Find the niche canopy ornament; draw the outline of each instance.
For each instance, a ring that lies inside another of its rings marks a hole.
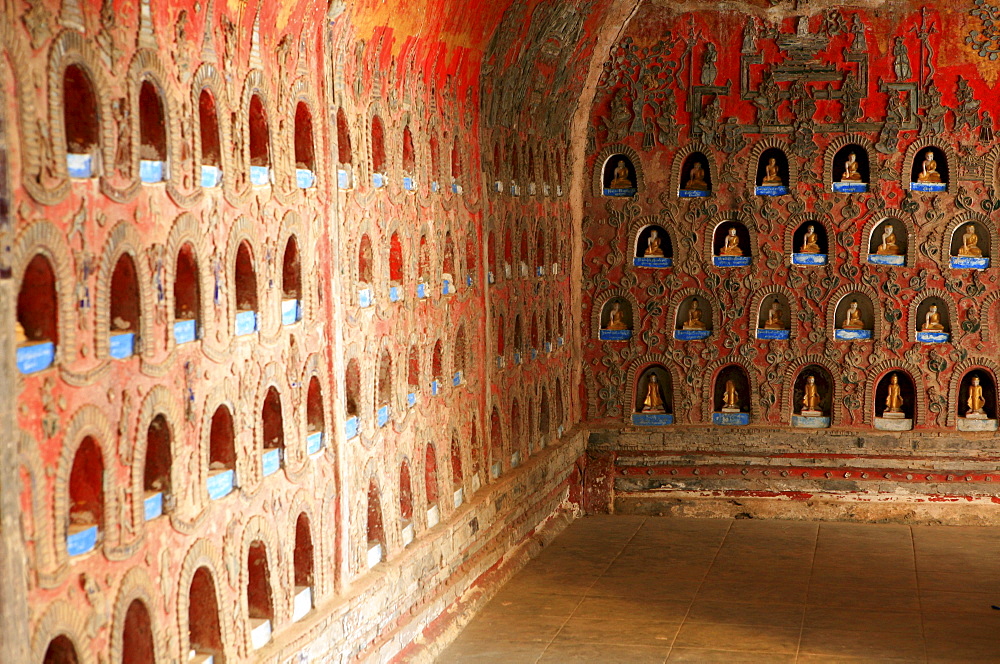
[[[640,376],[636,384],[635,396],[635,410],[632,414],[631,420],[633,425],[640,426],[665,426],[673,423],[673,416],[671,412],[671,392],[669,375],[664,367],[660,365],[654,365],[645,370]]]

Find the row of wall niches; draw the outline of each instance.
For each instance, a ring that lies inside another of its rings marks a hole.
[[[989,268],[993,235],[983,218],[956,222],[945,240],[944,255],[949,256],[949,267],[953,269],[974,269],[981,270]],[[873,225],[867,238],[863,238],[863,261],[873,265],[905,266],[914,237],[907,224],[899,218],[888,217]],[[710,250],[714,267],[746,267],[751,265],[753,258],[753,245],[751,231],[740,221],[724,221],[716,224],[712,230]],[[792,231],[788,260],[791,265],[806,267],[826,266],[830,260],[831,243],[825,225],[818,220],[806,220]],[[669,234],[662,226],[653,224],[639,228],[633,240],[634,252],[633,265],[637,267],[659,269],[673,267],[673,245]]]
[[[832,175],[831,190],[837,193],[866,193],[872,183],[868,150],[859,145],[850,143],[835,153],[830,166]],[[757,159],[755,172],[748,173],[748,180],[752,181],[757,196],[786,196],[794,185],[787,155],[780,147],[770,147],[761,151]],[[949,179],[949,169],[945,149],[935,146],[927,146],[917,151],[909,166],[909,190],[917,192],[943,192],[947,190]],[[613,154],[597,166],[603,195],[610,197],[633,197],[638,193],[640,178],[633,157],[623,154]],[[713,163],[704,152],[694,151],[682,159],[676,195],[683,198],[709,197],[713,190]]]
[[[918,382],[904,368],[892,368],[874,377],[865,408],[870,409],[874,428],[889,431],[903,431],[912,429],[916,416]],[[811,363],[801,368],[790,385],[784,387],[791,390],[788,401],[791,406],[790,423],[794,428],[816,429],[830,427],[837,383],[828,367]],[[957,428],[962,431],[997,431],[997,378],[988,368],[976,367],[965,373],[959,384],[958,401],[949,405],[957,416]],[[712,378],[710,397],[711,424],[723,426],[743,426],[751,424],[752,392],[748,371],[741,365],[731,364],[718,370]],[[673,393],[671,375],[664,365],[650,364],[637,373],[630,421],[634,426],[651,427],[673,425]]]

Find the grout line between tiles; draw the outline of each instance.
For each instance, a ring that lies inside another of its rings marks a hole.
[[[802,615],[800,625],[800,631],[795,654],[795,661],[798,662],[801,652],[801,646],[807,614],[809,602],[809,595],[815,570],[815,565],[822,523],[817,523],[811,561],[809,568],[810,572],[806,584],[806,589],[804,598],[802,601]]]
[[[927,647],[927,638],[925,628],[925,624],[923,607],[923,603],[920,586],[920,576],[917,570],[917,555],[915,541],[913,535],[913,529],[911,525],[908,529],[910,534],[911,549],[913,556],[913,566],[916,589],[916,594],[921,626],[921,642],[924,654],[924,661],[929,662],[929,655]]]

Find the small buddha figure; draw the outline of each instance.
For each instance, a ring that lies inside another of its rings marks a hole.
[[[627,330],[628,328],[624,320],[624,315],[621,309],[619,301],[615,301],[610,312],[608,324],[606,328],[608,330]]]
[[[658,235],[658,231],[654,229],[650,231],[650,234],[647,243],[647,247],[643,257],[665,257],[661,246],[661,240]]]
[[[664,413],[665,411],[662,393],[655,372],[649,379],[647,389],[647,394],[644,400],[641,412],[648,413]]]
[[[815,377],[811,375],[807,377],[804,395],[802,403],[802,415],[807,417],[807,413],[821,413],[820,407],[821,397],[815,382]]]
[[[762,186],[781,186],[783,183],[775,157],[770,157],[765,168],[765,175],[762,181]]]
[[[958,255],[962,257],[969,257],[978,258],[983,256],[982,251],[978,245],[978,237],[974,224],[967,224],[962,239],[962,243],[958,251]]]
[[[701,310],[697,299],[694,299],[688,311],[688,320],[682,324],[682,329],[687,330],[703,330],[707,329],[705,324],[702,320],[702,310]]]
[[[725,386],[723,397],[723,405],[722,412],[740,412],[739,397],[734,381],[731,379],[727,379]]]
[[[814,225],[809,225],[803,239],[803,245],[799,253],[807,253],[816,254],[821,253],[821,249],[818,243],[818,235],[816,234]]]
[[[764,329],[773,330],[783,330],[785,327],[782,318],[782,312],[781,307],[778,301],[774,300],[769,307],[766,320],[764,325]]]
[[[855,153],[851,152],[844,166],[844,172],[841,179],[841,182],[861,182],[862,180],[861,175],[858,170],[858,164]]]
[[[925,158],[922,164],[920,173],[918,176],[918,183],[942,183],[940,172],[937,171],[937,166],[933,150],[928,150],[925,154]]]
[[[926,313],[924,323],[921,329],[921,332],[937,332],[944,331],[945,328],[940,319],[941,318],[936,305],[931,305]]]
[[[895,231],[892,224],[887,223],[884,227],[882,236],[882,240],[876,251],[876,255],[900,255],[900,251],[896,241]]]
[[[613,173],[613,178],[610,184],[610,188],[615,189],[629,189],[633,188],[633,184],[631,178],[630,179],[628,169],[624,160],[619,160],[618,164]]]
[[[731,226],[729,229],[719,253],[722,256],[744,256],[743,252],[740,246],[739,238],[737,234],[737,230],[735,226]]]
[[[705,171],[700,161],[695,160],[690,171],[688,180],[682,189],[689,190],[693,190],[704,191],[708,189],[708,185],[705,179]]]
[[[861,330],[865,329],[865,325],[862,319],[860,310],[859,310],[857,301],[853,300],[850,304],[846,313],[842,329],[853,330]]]
[[[898,375],[893,373],[891,377],[886,400],[884,414],[902,414],[902,410],[904,403],[902,398]]]
[[[28,342],[28,339],[25,330],[20,321],[15,321],[15,344],[20,345]]]
[[[986,419],[986,414],[984,410],[985,404],[985,400],[982,387],[979,376],[975,375],[972,378],[967,401],[968,410],[965,416],[972,419]]]

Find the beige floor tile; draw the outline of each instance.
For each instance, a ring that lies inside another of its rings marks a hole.
[[[931,590],[921,590],[920,599],[923,611],[930,614],[945,612],[969,612],[979,614],[986,618],[996,621],[1000,612],[990,609],[991,605],[1000,605],[1000,595],[993,593],[966,593]]]
[[[699,648],[761,652],[795,653],[798,645],[800,629],[771,627],[765,628],[755,625],[723,624],[684,622],[674,642],[674,647],[689,648]]]
[[[589,597],[584,597],[573,613],[573,618],[594,619],[628,619],[635,616],[640,616],[644,621],[679,622],[685,619],[690,605],[690,601],[666,600],[661,601],[630,597]]]
[[[525,592],[509,591],[505,588],[481,611],[480,616],[487,615],[493,612],[535,614],[536,615],[551,615],[569,617],[578,607],[584,598],[580,596],[560,595],[544,592]]]
[[[907,612],[850,608],[841,608],[821,606],[808,606],[806,610],[803,624],[805,628],[820,629],[829,629],[870,632],[885,632],[907,634],[919,639],[922,632],[922,623],[921,614],[915,611]]]
[[[796,661],[795,655],[789,653],[755,652],[724,650],[682,648],[674,647],[667,659],[668,664],[680,663],[701,664],[791,664]]]
[[[846,586],[839,584],[820,584],[814,583],[810,585],[807,602],[811,606],[824,606],[868,610],[875,606],[892,611],[919,611],[921,607],[917,592],[911,588],[890,588]]]
[[[547,648],[542,656],[538,661],[539,664],[562,664],[566,663],[597,664],[661,664],[665,661],[669,648],[660,647],[638,646],[606,645],[591,643],[585,644],[553,643]]]
[[[561,616],[516,613],[504,614],[494,613],[486,615],[480,614],[467,625],[460,635],[461,639],[489,641],[497,639],[518,642],[551,642],[568,618]]]
[[[542,655],[548,643],[529,643],[505,641],[492,639],[479,639],[469,640],[460,638],[435,659],[436,664],[534,664]]]
[[[926,643],[948,644],[966,640],[989,639],[1000,639],[1000,612],[991,609],[989,613],[983,612],[929,613],[923,615],[923,627]]]
[[[686,622],[698,622],[765,626],[770,627],[797,628],[801,626],[804,609],[803,605],[766,603],[747,603],[728,600],[710,600],[696,599],[691,605],[686,618]]]
[[[997,639],[963,639],[945,643],[927,641],[927,653],[929,662],[940,663],[947,662],[951,663],[956,662],[973,663],[978,664],[988,662],[993,663],[1000,662],[1000,648],[998,648]]]
[[[796,664],[919,664],[923,664],[925,661],[923,657],[910,658],[910,659],[887,658],[879,656],[867,657],[849,657],[841,655],[830,655],[800,654],[796,660]]]
[[[923,639],[918,635],[889,632],[858,631],[806,628],[802,630],[800,653],[883,659],[899,658],[906,659],[922,659],[924,655]]]
[[[569,618],[553,639],[552,644],[565,644],[580,643],[626,645],[655,646],[666,648],[671,646],[680,626],[680,622],[647,621],[641,614],[629,618],[618,619],[598,618]]]

